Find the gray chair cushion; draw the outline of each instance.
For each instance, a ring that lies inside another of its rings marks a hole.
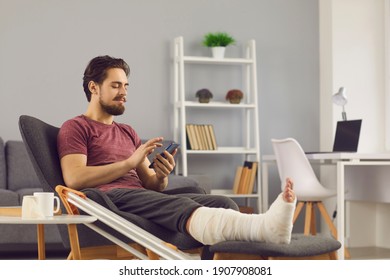
[[[16,190],[26,188],[40,188],[41,184],[34,170],[34,168],[28,155],[24,143],[21,141],[7,141],[5,148],[5,153],[7,164],[7,179],[8,189],[16,191]]]
[[[236,253],[249,254],[272,257],[306,257],[324,254],[337,250],[341,247],[341,243],[333,238],[319,235],[313,236],[306,236],[302,234],[293,234],[291,240],[291,244],[276,244],[261,242],[252,242],[230,241],[221,242],[210,247],[209,250],[213,253],[219,252],[230,253]]]
[[[0,138],[0,189],[6,189],[6,168],[6,164],[4,152],[4,142],[2,138]]]

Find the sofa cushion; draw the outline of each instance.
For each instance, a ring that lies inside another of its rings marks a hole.
[[[4,153],[4,142],[1,137],[0,140],[0,189],[6,189],[6,163]]]
[[[9,206],[19,206],[19,195],[16,193],[12,191],[0,189],[0,207]]]
[[[22,188],[24,189],[20,189],[16,191],[14,191],[18,194],[19,200],[19,204],[22,205],[24,195],[33,195],[34,192],[43,192],[43,189],[41,188]]]
[[[168,178],[168,189],[172,189],[186,187],[199,187],[199,185],[197,181],[195,179],[188,177],[177,175],[170,174]]]
[[[16,191],[16,190],[26,188],[40,188],[40,183],[26,150],[24,143],[21,141],[7,141],[5,148],[5,154],[7,165],[7,181],[8,189]]]
[[[11,257],[9,252],[17,252],[15,251],[27,252],[30,244],[36,248],[37,238],[37,225],[33,224],[2,224],[0,228],[0,246],[1,254],[7,254],[7,259],[10,259]],[[46,249],[46,253],[50,250],[50,246],[47,245],[51,244],[62,245],[62,241],[59,234],[58,230],[57,225],[53,225],[49,224],[44,226],[44,233]],[[6,247],[6,249],[2,248]]]

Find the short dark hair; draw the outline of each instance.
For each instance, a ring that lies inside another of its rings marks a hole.
[[[99,56],[92,59],[87,66],[84,72],[83,82],[83,86],[88,102],[90,102],[91,98],[91,93],[88,87],[89,82],[92,81],[100,85],[106,79],[108,70],[114,68],[118,68],[123,69],[128,77],[130,73],[130,69],[127,63],[123,59],[111,57],[107,55],[103,56]]]

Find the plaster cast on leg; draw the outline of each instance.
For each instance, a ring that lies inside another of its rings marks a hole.
[[[223,241],[229,240],[252,241],[263,241],[275,243],[289,243],[291,238],[292,222],[293,215],[295,208],[295,200],[292,202],[285,202],[281,193],[265,214],[245,214],[229,209],[201,207],[194,211],[189,228],[189,233],[198,241],[206,245],[211,245]]]
[[[283,193],[281,193],[268,210],[265,214],[264,221],[261,230],[263,233],[264,238],[266,242],[277,243],[284,243],[289,244],[291,240],[291,234],[293,226],[293,216],[295,209],[296,201],[296,197],[293,202],[288,203],[283,200]]]
[[[191,222],[189,228],[189,232],[192,237],[203,244],[207,245],[211,245],[223,241],[228,240],[227,236],[234,234],[232,231],[229,235],[230,228],[236,227],[237,223],[237,217],[240,213],[231,209],[201,207],[196,209],[192,215]]]

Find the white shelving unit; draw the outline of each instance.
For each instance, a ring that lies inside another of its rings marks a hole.
[[[222,154],[241,155],[245,160],[250,157],[259,163],[256,184],[254,193],[245,195],[229,194],[224,195],[235,198],[243,198],[247,199],[252,198],[257,199],[258,209],[262,209],[261,201],[260,147],[259,132],[258,99],[256,57],[256,48],[254,40],[247,41],[245,52],[245,58],[231,58],[217,59],[209,57],[185,56],[183,48],[183,37],[178,37],[174,39],[174,100],[174,140],[181,143],[181,165],[179,168],[184,176],[189,175],[188,170],[188,162],[192,154],[205,155]],[[196,101],[186,100],[185,66],[189,64],[195,64],[206,65],[211,68],[215,65],[221,65],[241,67],[243,76],[242,87],[244,90],[244,98],[240,104],[230,104],[229,102],[215,101],[208,103],[200,103]],[[193,114],[198,108],[203,115],[209,110],[217,110],[221,114],[227,114],[233,110],[239,110],[243,112],[243,125],[236,129],[241,132],[244,137],[244,145],[227,147],[220,146],[215,150],[195,150],[187,149],[186,128],[188,114]],[[232,174],[236,171],[232,169]],[[233,189],[233,180],[231,186]]]

